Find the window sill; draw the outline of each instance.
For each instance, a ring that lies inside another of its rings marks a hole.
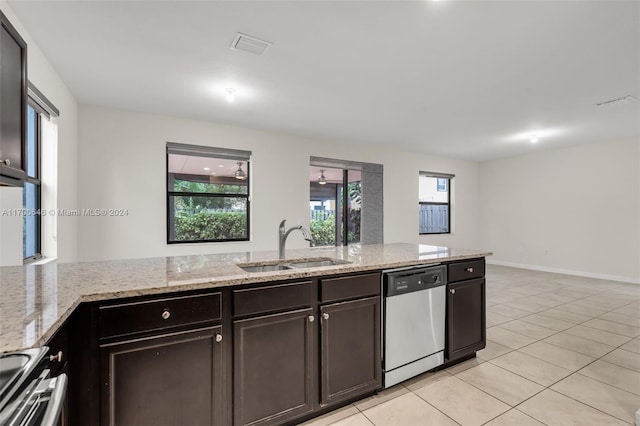
[[[57,258],[58,257],[53,257],[49,258],[45,257],[40,257],[42,258],[39,258],[24,264],[25,266],[30,265],[44,265],[52,262],[56,260]]]

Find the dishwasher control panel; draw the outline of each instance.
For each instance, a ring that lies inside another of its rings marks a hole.
[[[446,268],[443,264],[439,266],[422,268],[415,268],[399,271],[384,274],[385,280],[385,285],[384,292],[386,297],[390,297],[413,292],[429,289],[440,286],[445,285],[447,280],[446,275]]]

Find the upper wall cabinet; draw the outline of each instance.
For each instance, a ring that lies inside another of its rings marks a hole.
[[[4,14],[0,11],[1,30],[0,35],[0,184],[22,185],[22,180],[26,177],[24,163],[25,153],[27,90],[27,45]]]

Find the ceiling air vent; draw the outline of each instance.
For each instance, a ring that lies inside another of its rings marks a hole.
[[[598,103],[594,105],[597,108],[602,110],[615,108],[633,105],[638,103],[638,99],[634,98],[633,96],[627,95],[627,96],[619,98]]]
[[[232,42],[230,47],[234,50],[240,50],[258,55],[262,55],[265,51],[272,43],[241,33],[237,33]]]

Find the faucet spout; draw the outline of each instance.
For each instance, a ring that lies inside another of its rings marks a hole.
[[[292,227],[286,230],[285,224],[286,220],[282,220],[279,226],[279,238],[278,251],[279,259],[285,259],[285,249],[286,241],[290,233],[296,230],[298,230],[302,233],[305,240],[311,242],[313,241],[310,232],[305,228],[301,226]]]

